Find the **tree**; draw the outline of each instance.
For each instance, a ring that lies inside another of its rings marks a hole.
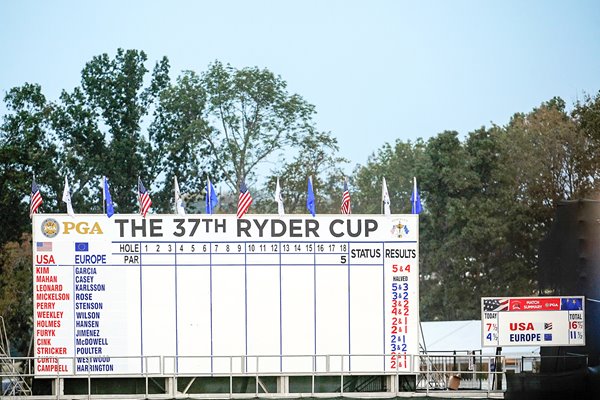
[[[204,139],[208,142],[215,163],[225,176],[225,182],[233,192],[237,193],[242,182],[246,179],[252,179],[258,164],[273,156],[278,152],[295,145],[301,141],[303,136],[312,131],[312,117],[315,109],[297,94],[288,94],[285,81],[268,70],[255,67],[238,70],[217,61],[209,66],[208,71],[202,75],[202,85],[206,99],[206,105],[203,116],[208,125]]]
[[[286,213],[293,214],[308,214],[306,207],[308,176],[313,178],[313,189],[315,196],[315,208],[319,214],[334,213],[339,213],[344,175],[341,167],[349,161],[337,155],[339,149],[336,138],[328,132],[312,132],[302,137],[299,143],[296,156],[289,162],[285,163],[281,168],[275,170],[267,180],[267,186],[263,191],[271,194],[262,203],[257,205],[257,209],[267,211],[276,209],[273,199],[277,178],[279,178]]]
[[[64,91],[60,97],[61,102],[54,105],[52,116],[52,126],[59,148],[59,172],[61,177],[68,176],[72,193],[72,202],[75,210],[85,210],[89,212],[102,212],[102,206],[99,200],[99,174],[105,173],[112,178],[107,168],[104,164],[108,154],[104,133],[99,129],[99,122],[94,110],[87,102],[86,96],[79,87],[70,94]]]
[[[6,99],[9,111],[2,126],[2,141],[3,163],[5,170],[19,168],[27,171],[29,176],[23,181],[30,185],[32,173],[36,172],[43,191],[46,185],[51,185],[51,193],[45,193],[44,211],[65,211],[60,201],[65,175],[69,179],[74,207],[78,212],[101,212],[101,177],[109,177],[113,200],[118,213],[137,212],[137,179],[139,175],[148,187],[155,186],[160,191],[172,190],[172,184],[162,178],[167,174],[173,175],[175,166],[164,161],[186,141],[186,137],[173,137],[171,148],[165,147],[144,131],[144,117],[155,111],[158,96],[169,85],[168,60],[164,57],[156,63],[147,83],[146,55],[143,51],[118,49],[114,59],[105,54],[94,57],[82,70],[82,85],[69,92],[63,91],[57,102],[47,102],[38,85],[25,85],[11,90]],[[160,195],[154,201],[154,210],[165,210],[169,204]]]
[[[199,200],[207,174],[217,181],[223,180],[236,193],[244,179],[254,180],[258,164],[269,160],[273,161],[285,151],[300,145],[304,137],[313,131],[312,118],[315,108],[297,95],[287,94],[285,81],[269,71],[256,68],[235,69],[215,61],[201,77],[189,71],[182,74],[174,85],[170,84],[168,59],[164,58],[157,62],[148,80],[147,57],[143,51],[118,49],[113,59],[105,53],[94,58],[83,67],[81,85],[70,92],[63,91],[58,102],[47,103],[38,85],[13,90],[7,99],[12,114],[6,117],[3,127],[3,164],[6,171],[18,164],[8,144],[24,137],[23,126],[29,126],[28,137],[36,135],[32,148],[46,146],[48,151],[45,161],[54,164],[43,171],[53,171],[52,198],[58,199],[63,187],[63,176],[69,177],[74,208],[86,212],[99,212],[101,208],[100,193],[102,176],[108,176],[117,212],[137,212],[136,182],[139,175],[153,194],[153,209],[158,212],[171,211],[173,179],[176,174],[189,201]],[[20,160],[31,177],[33,160]],[[6,205],[15,205],[12,195],[5,198]],[[61,202],[52,202],[55,212],[62,208]],[[153,119],[148,123],[143,120],[152,113]],[[12,233],[13,238],[18,237],[19,228]],[[24,221],[24,212],[18,218]],[[30,178],[22,180],[30,183]]]
[[[525,114],[521,113],[516,114],[507,126],[503,147],[505,153],[510,155],[502,167],[504,174],[513,178],[511,204],[517,204],[518,211],[505,219],[510,223],[514,257],[525,266],[520,277],[527,276],[530,280],[530,286],[535,288],[537,284],[537,255],[540,242],[549,232],[557,203],[562,200],[584,198],[592,194],[598,176],[599,168],[595,160],[595,142],[593,134],[585,129],[587,118],[584,117],[586,105],[580,103],[573,112],[574,118],[565,111],[565,103],[559,98],[554,98]]]
[[[143,117],[149,113],[159,93],[168,83],[168,60],[164,58],[157,62],[150,78],[149,86],[144,87],[144,80],[148,71],[144,64],[148,60],[144,51],[118,49],[113,60],[106,53],[95,57],[82,69],[82,86],[74,90],[72,94],[63,93],[61,97],[62,103],[55,118],[55,128],[64,146],[63,153],[64,173],[72,176],[73,192],[79,191],[79,199],[85,199],[87,209],[98,209],[101,177],[105,174],[110,180],[113,200],[119,212],[137,212],[136,184],[139,175],[148,187],[157,180],[158,170],[157,156],[151,142],[142,132]]]
[[[590,142],[565,111],[565,103],[559,98],[555,98],[526,114],[515,114],[506,128],[506,146],[512,156],[509,173],[516,178],[521,201],[525,203],[537,222],[536,226],[529,226],[537,241],[545,233],[554,214],[554,207],[558,201],[585,196],[593,186],[593,179],[599,169],[590,157],[592,155]]]
[[[518,198],[514,177],[510,172],[512,154],[511,149],[506,147],[506,130],[497,126],[493,126],[489,129],[482,128],[470,133],[464,146],[469,156],[469,167],[475,177],[466,201],[466,222],[461,232],[460,249],[464,260],[460,276],[461,287],[465,296],[462,300],[471,316],[477,317],[480,311],[478,302],[464,302],[470,298],[478,298],[482,296],[527,296],[533,294],[535,286],[535,252],[537,244],[526,237],[528,231],[526,227],[532,221],[523,204]]]
[[[220,181],[226,175],[216,167],[220,155],[213,155],[211,146],[206,139],[211,129],[204,117],[206,110],[206,93],[199,76],[194,71],[185,71],[177,80],[175,84],[171,85],[161,92],[159,104],[155,112],[155,118],[149,129],[150,136],[155,143],[156,152],[161,172],[164,176],[166,184],[153,197],[166,206],[173,198],[170,184],[176,175],[181,185],[181,190],[186,196],[188,207],[195,201],[200,200],[200,195],[205,188],[207,175],[214,181]]]
[[[478,298],[487,295],[530,295],[534,286],[535,270],[533,266],[535,243],[525,240],[528,224],[532,221],[531,216],[524,212],[524,205],[519,202],[513,177],[507,165],[511,165],[511,149],[507,147],[506,132],[502,127],[494,126],[489,129],[481,128],[470,133],[466,141],[461,143],[457,132],[448,131],[440,133],[425,144],[420,140],[414,143],[397,141],[394,147],[387,144],[370,158],[367,165],[356,170],[355,181],[359,189],[355,208],[362,207],[374,213],[381,213],[381,177],[386,175],[394,213],[410,213],[409,197],[412,191],[412,176],[418,176],[424,209],[420,216],[420,232],[421,316],[426,319],[455,319],[478,318],[480,312]]]
[[[420,177],[420,186],[425,210],[420,217],[421,316],[426,319],[452,319],[479,318],[479,296],[525,296],[536,294],[537,252],[540,240],[547,234],[557,201],[590,195],[599,173],[595,160],[598,148],[600,96],[578,103],[570,116],[566,113],[564,101],[554,98],[528,113],[516,114],[506,127],[480,128],[470,133],[463,143],[456,132],[443,132],[428,141],[422,152],[416,144],[397,142],[394,147],[387,144],[370,158],[367,166],[358,168],[355,175],[356,186],[360,188],[355,205],[379,213],[380,176],[390,175],[405,181],[409,173]],[[388,178],[388,187],[394,204],[409,196],[411,188],[390,184]],[[418,164],[418,173],[411,169]],[[408,206],[399,210],[408,213]]]
[[[39,85],[26,84],[21,87],[11,89],[4,99],[9,113],[3,117],[3,122],[0,128],[0,208],[3,212],[4,229],[0,230],[0,244],[19,239],[22,233],[30,230],[29,210],[28,205],[32,179],[35,174],[44,199],[42,210],[46,212],[57,212],[57,194],[61,188],[57,165],[58,152],[51,126],[51,115],[53,111],[53,105],[47,102]]]
[[[366,165],[357,167],[354,172],[353,182],[357,192],[353,198],[353,210],[357,213],[365,213],[382,214],[382,180],[385,176],[391,203],[391,211],[398,214],[410,212],[410,198],[413,187],[413,176],[420,180],[423,176],[425,159],[423,141],[419,139],[413,143],[409,141],[405,142],[397,140],[393,146],[387,143],[375,153],[370,156]]]
[[[472,192],[476,177],[469,167],[470,156],[458,138],[458,133],[454,131],[444,131],[428,141],[425,149],[426,161],[422,174],[421,187],[426,194],[426,211],[420,222],[421,263],[422,291],[428,295],[422,298],[422,314],[429,319],[439,319],[442,315],[449,319],[461,319],[470,314],[469,309],[454,306],[462,303],[466,294],[464,290],[465,263],[468,261],[465,256],[462,232],[467,222],[468,197]]]
[[[16,350],[16,354],[23,356],[28,355],[28,349],[32,332],[32,290],[33,286],[31,269],[32,264],[31,235],[27,232],[17,241],[13,241],[3,244],[0,254],[0,314],[4,319],[10,333],[11,351]]]
[[[584,101],[578,101],[575,105],[571,115],[576,125],[578,133],[585,138],[588,145],[585,152],[582,156],[582,163],[587,162],[588,166],[586,170],[588,178],[583,185],[583,191],[589,195],[594,193],[596,199],[599,193],[594,187],[594,183],[600,179],[600,168],[596,160],[600,159],[600,91],[594,96],[586,95]]]

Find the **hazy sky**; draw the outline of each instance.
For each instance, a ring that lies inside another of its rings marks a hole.
[[[462,135],[492,122],[504,126],[514,112],[526,112],[555,96],[561,96],[569,106],[586,94],[596,94],[600,89],[600,1],[595,1],[347,1],[111,1],[0,1],[0,90],[3,96],[8,89],[26,82],[39,83],[49,100],[56,100],[62,88],[70,91],[79,84],[81,68],[94,56],[105,52],[114,57],[117,48],[145,50],[149,58],[149,70],[162,55],[170,59],[172,79],[188,68],[200,73],[215,59],[237,67],[256,66],[269,69],[287,81],[289,90],[301,95],[317,109],[316,123],[320,130],[331,131],[339,140],[342,155],[352,160],[352,165],[365,163],[368,156],[387,142],[431,137],[444,130],[456,130]],[[0,105],[0,115],[7,111]]]

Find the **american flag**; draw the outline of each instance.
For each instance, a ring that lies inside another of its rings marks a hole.
[[[42,197],[40,193],[39,189],[34,179],[32,183],[31,199],[30,204],[30,217],[37,212],[38,209],[42,203]]]
[[[251,195],[244,181],[240,186],[240,192],[239,196],[237,214],[237,218],[242,218],[249,208],[253,200]]]
[[[498,298],[494,299],[484,299],[484,311],[492,312],[497,311],[504,311],[508,310],[509,306],[509,299],[503,298]]]
[[[341,212],[343,214],[351,214],[350,200],[350,196],[347,183],[347,179],[344,182],[344,189],[342,197]]]
[[[140,178],[138,178],[138,187],[139,197],[140,209],[140,213],[144,218],[152,204],[150,197],[148,192],[144,186]]]
[[[37,242],[36,245],[36,250],[39,251],[52,251],[53,245],[52,247],[52,242]]]

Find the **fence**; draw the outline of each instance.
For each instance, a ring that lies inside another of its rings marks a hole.
[[[310,359],[312,367],[307,370],[283,374],[270,368],[269,358],[282,358],[278,356],[170,357],[109,357],[113,359],[136,359],[144,366],[142,374],[127,374],[111,373],[95,374],[90,372],[70,374],[58,372],[52,375],[34,378],[33,370],[36,358],[26,357],[12,358],[8,361],[16,368],[1,371],[4,396],[46,399],[53,398],[93,398],[99,395],[125,396],[129,398],[186,398],[190,396],[205,397],[247,398],[252,397],[340,396],[349,397],[368,394],[373,397],[394,397],[403,392],[433,392],[443,390],[473,391],[488,397],[502,395],[505,358],[478,354],[435,354],[408,355],[411,373],[397,371],[383,374],[379,371],[369,370],[348,372],[345,363],[349,355],[304,355],[282,357]],[[199,374],[188,371],[180,366],[217,361],[229,364],[229,372]],[[352,355],[352,359],[378,357],[383,360],[396,356],[392,354]],[[53,357],[76,365],[75,357]],[[28,393],[17,388],[30,386],[33,390]],[[317,365],[327,365],[325,371],[318,369]],[[24,381],[28,385],[18,385]]]

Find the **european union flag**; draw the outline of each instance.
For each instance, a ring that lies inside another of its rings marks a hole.
[[[411,213],[414,214],[420,214],[422,210],[420,195],[417,187],[416,178],[414,178],[414,186],[413,191],[411,195]]]
[[[110,218],[113,214],[114,216],[114,207],[111,195],[109,189],[108,180],[105,176],[104,178],[103,191],[105,203],[106,203],[106,210],[107,216]]]
[[[547,341],[552,341],[553,337],[553,335],[551,334],[544,334],[544,340]]]
[[[312,179],[313,178],[309,177],[308,182],[308,187],[307,200],[306,207],[313,217],[315,217],[316,213],[315,200],[314,194],[313,192]]]
[[[583,310],[582,298],[562,298],[561,301],[561,310]]]
[[[218,203],[218,199],[213,186],[210,180],[210,179],[207,180],[206,197],[206,213],[208,214],[212,214],[214,213],[214,209],[217,205]]]
[[[87,242],[76,242],[75,245],[75,251],[89,251],[89,243]]]

